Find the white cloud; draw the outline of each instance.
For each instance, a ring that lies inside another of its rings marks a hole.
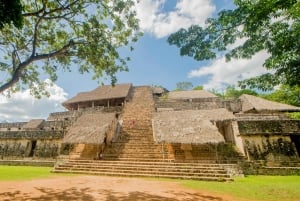
[[[268,71],[263,67],[264,60],[269,56],[265,51],[261,51],[252,57],[252,59],[233,59],[229,62],[226,62],[224,57],[218,59],[214,61],[209,65],[201,67],[196,70],[192,70],[188,75],[190,78],[195,77],[200,77],[209,76],[209,80],[205,85],[204,83],[204,88],[209,89],[223,89],[224,85],[228,85],[237,84],[237,81],[260,75]]]
[[[148,32],[152,34],[158,38],[164,37],[182,28],[187,28],[194,24],[197,24],[202,26],[205,24],[205,20],[212,15],[212,14],[216,9],[211,0],[178,0],[176,6],[172,11],[166,12],[163,11],[163,7],[167,0],[140,0],[136,7],[137,12],[137,16],[140,20],[140,24],[141,28],[144,32]]]
[[[5,121],[13,122],[16,121],[27,121],[31,119],[37,118],[41,118],[45,119],[48,117],[49,113],[54,112],[62,111],[65,109],[61,105],[62,102],[66,100],[67,95],[63,89],[57,85],[53,84],[52,86],[48,86],[47,89],[50,93],[50,97],[44,97],[40,99],[36,99],[30,95],[29,89],[24,91],[15,93],[9,98],[3,95],[0,95],[0,122]],[[50,81],[45,81],[48,82]]]

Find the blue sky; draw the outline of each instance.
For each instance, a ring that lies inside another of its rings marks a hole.
[[[265,69],[262,66],[263,61],[267,56],[266,52],[261,52],[256,55],[250,60],[233,60],[229,63],[226,63],[224,57],[220,54],[215,60],[202,62],[196,61],[189,57],[181,57],[179,54],[179,49],[174,46],[170,46],[167,42],[167,36],[181,28],[187,28],[193,24],[203,25],[207,17],[215,16],[217,12],[223,9],[233,9],[233,0],[141,0],[136,8],[141,28],[145,35],[134,45],[135,49],[133,52],[120,52],[125,56],[130,56],[131,60],[128,64],[129,72],[122,72],[117,74],[118,83],[133,83],[133,85],[161,85],[170,90],[175,90],[177,82],[192,82],[194,86],[203,85],[205,89],[215,89],[220,90],[229,85],[235,84],[239,80],[264,73]],[[98,86],[98,82],[91,79],[92,75],[88,74],[82,75],[75,70],[71,73],[59,72],[59,78],[55,84],[49,88],[51,94],[51,98],[44,98],[37,100],[30,96],[28,91],[18,93],[9,99],[0,96],[0,121],[26,121],[33,118],[47,118],[49,113],[64,110],[61,105],[63,101],[74,96],[79,92],[92,90]],[[108,85],[110,80],[98,80]],[[243,41],[237,41],[237,45]]]

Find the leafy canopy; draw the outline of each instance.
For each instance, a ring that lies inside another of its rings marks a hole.
[[[227,98],[238,98],[242,95],[245,94],[257,96],[258,94],[258,93],[252,90],[248,89],[236,89],[234,85],[230,86],[228,86],[225,91],[224,97]]]
[[[203,90],[205,88],[203,86],[199,85],[197,86],[196,86],[192,89],[195,90]]]
[[[239,98],[241,95],[246,94],[257,96],[260,95],[257,92],[249,89],[237,89],[236,86],[232,85],[231,85],[226,88],[224,93],[220,93],[219,91],[215,90],[210,90],[210,92],[216,95],[225,99],[230,98]]]
[[[280,88],[268,94],[260,94],[260,96],[266,99],[273,101],[280,102],[286,104],[288,104],[300,107],[300,87],[298,86],[293,86],[293,87],[286,85],[281,85]],[[300,119],[300,112],[292,112],[294,113],[289,113],[287,114],[290,118],[295,119]]]
[[[190,82],[177,82],[176,84],[176,88],[175,91],[180,91],[191,90],[193,86],[194,85]]]
[[[128,70],[127,65],[128,57],[125,58],[121,57],[118,51],[121,47],[128,46],[137,40],[140,35],[136,14],[133,8],[136,0],[27,0],[23,2],[23,25],[22,29],[18,29],[10,24],[6,24],[0,31],[0,93],[6,90],[13,91],[29,87],[32,94],[38,97],[46,94],[44,80],[46,76],[54,82],[57,78],[57,71],[72,71],[71,67],[76,67],[80,73],[93,72],[93,79],[98,79],[103,77],[110,77],[112,85],[116,82],[116,78],[115,74],[119,71],[124,71]]]
[[[296,86],[291,87],[287,85],[282,85],[280,88],[268,94],[261,94],[262,97],[272,101],[281,102],[281,103],[288,104],[300,107],[300,87]]]
[[[0,0],[0,29],[2,29],[6,23],[7,24],[13,23],[17,28],[21,28],[23,24],[22,10],[22,6],[20,0]]]
[[[169,36],[168,40],[169,44],[174,45],[180,48],[180,54],[190,56],[199,61],[217,58],[217,52],[223,52],[228,60],[235,58],[250,58],[257,53],[263,50],[267,51],[269,56],[264,63],[264,67],[269,70],[269,73],[239,82],[239,86],[243,87],[258,88],[262,90],[271,90],[275,85],[282,84],[293,86],[300,84],[300,1],[294,0],[233,0],[236,7],[234,10],[223,10],[219,12],[217,17],[207,19],[205,28],[195,25],[187,29],[181,29],[177,32]],[[239,41],[245,41],[240,45],[233,48],[231,47]]]

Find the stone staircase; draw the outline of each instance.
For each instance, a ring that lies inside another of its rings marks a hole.
[[[213,163],[189,162],[177,162],[168,157],[167,148],[161,144],[155,143],[153,139],[152,120],[152,115],[154,111],[154,104],[151,87],[134,87],[132,96],[132,100],[125,105],[121,118],[123,120],[121,132],[116,140],[106,146],[103,156],[103,160],[69,160],[57,165],[52,172],[64,172],[90,174],[98,175],[119,176],[142,177],[160,177],[167,178],[188,179],[214,181],[228,181],[232,180],[231,175],[227,168],[231,169],[230,165],[225,165]]]
[[[195,180],[216,181],[232,181],[231,175],[227,172],[223,166],[219,164],[197,163],[176,163],[171,161],[150,159],[143,161],[139,159],[126,159],[110,160],[99,161],[95,160],[70,160],[60,165],[57,165],[53,171],[54,172],[64,173],[87,174],[97,175],[116,176],[139,177],[173,178],[174,179],[191,179]]]
[[[132,90],[133,95],[131,101],[125,105],[121,118],[123,120],[121,132],[117,141],[106,147],[103,157],[104,160],[113,160],[122,158],[133,159],[143,159],[147,158],[156,159],[164,159],[165,149],[159,144],[155,144],[153,139],[152,120],[152,115],[154,111],[154,103],[150,87],[134,87],[133,92]]]

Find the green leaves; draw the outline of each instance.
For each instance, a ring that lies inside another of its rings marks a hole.
[[[34,92],[33,94],[39,97],[38,89],[42,95],[45,88],[41,86],[41,73],[44,80],[46,75],[53,81],[57,79],[56,71],[60,69],[67,70],[71,70],[70,66],[75,66],[80,73],[92,72],[94,74],[93,78],[97,80],[106,76],[110,78],[113,85],[117,81],[115,75],[119,71],[128,70],[127,63],[129,57],[122,58],[118,52],[119,48],[129,45],[136,41],[141,35],[135,13],[132,8],[136,0],[115,0],[111,1],[95,0],[81,1],[75,0],[67,1],[45,0],[26,0],[23,6],[24,25],[22,29],[18,30],[13,27],[4,27],[0,32],[0,48],[4,51],[5,55],[0,58],[0,71],[4,73],[8,72],[10,76],[0,87],[0,92],[9,89],[18,83],[23,88],[30,87]]]
[[[211,18],[207,19],[205,27],[193,26],[187,29],[182,29],[175,33],[169,36],[168,41],[170,45],[176,45],[180,50],[180,55],[185,55],[190,56],[199,61],[216,58],[217,52],[226,56],[227,61],[233,58],[250,58],[261,50],[266,50],[270,55],[265,62],[263,66],[272,71],[267,74],[240,82],[241,87],[249,86],[252,88],[258,88],[264,90],[271,90],[276,84],[300,85],[300,41],[299,37],[300,33],[300,3],[296,0],[259,0],[253,1],[239,0],[235,0],[236,9],[219,11],[217,18]],[[229,50],[229,46],[233,44],[239,39],[246,39],[244,43]]]
[[[193,86],[194,85],[190,82],[178,82],[176,83],[176,87],[175,91],[182,91],[191,90]]]
[[[22,5],[20,1],[21,0],[0,0],[0,28],[1,30],[4,26],[6,24],[10,25],[12,22],[14,26],[18,28],[22,28],[23,24],[22,9]]]
[[[279,89],[269,94],[263,95],[262,96],[267,99],[274,101],[292,105],[300,107],[300,87],[297,86],[291,87],[287,85],[282,85]]]

